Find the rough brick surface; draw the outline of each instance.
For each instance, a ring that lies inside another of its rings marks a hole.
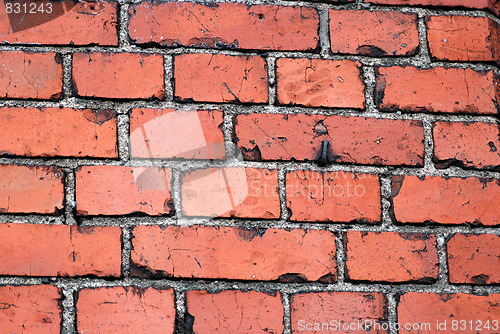
[[[63,74],[62,65],[62,61],[59,55],[53,52],[44,52],[36,53],[17,51],[0,51],[0,97],[5,98],[25,99],[56,100],[60,98],[62,93]]]
[[[73,56],[73,88],[77,95],[87,97],[123,99],[162,99],[164,96],[164,78],[163,57],[157,54],[131,53],[94,52],[92,53],[75,53]]]
[[[439,167],[446,167],[450,165],[456,165],[471,168],[483,168],[487,169],[496,168],[500,168],[500,133],[498,124],[492,124],[476,122],[472,123],[458,122],[438,122],[433,125],[434,148],[434,159]]]
[[[171,172],[170,168],[150,167],[101,166],[86,166],[76,171],[76,187],[77,213],[81,215],[121,215],[135,213],[141,213],[151,215],[161,215],[173,213],[173,204],[170,192]]]
[[[394,176],[392,180],[392,196],[394,215],[399,222],[408,223],[414,223],[433,222],[441,224],[462,224],[467,223],[477,225],[491,226],[500,224],[500,206],[495,204],[500,195],[500,181],[491,179],[467,178],[448,178],[427,176],[420,178],[416,176]]]
[[[0,213],[30,213],[53,214],[58,214],[63,207],[64,192],[63,181],[63,174],[62,170],[52,167],[45,167],[6,165],[0,165]]]
[[[267,66],[265,61],[262,57],[254,56],[237,56],[218,54],[184,54],[174,57],[175,96],[180,99],[186,101],[192,100],[196,101],[219,102],[264,103],[268,101]]]
[[[276,229],[272,228],[264,229],[252,228],[193,226],[182,227],[176,226],[169,226],[163,229],[158,226],[137,226],[133,231],[133,247],[131,259],[136,269],[132,276],[140,275],[145,270],[155,274],[170,277],[220,278],[229,279],[255,280],[314,281],[321,280],[330,282],[335,279],[335,237],[331,232],[323,230]]]
[[[361,74],[360,63],[348,60],[330,60],[299,58],[295,59],[287,58],[280,58],[276,61],[277,73],[277,96],[279,103],[284,104],[301,105],[315,107],[362,108],[365,100],[363,79]]]
[[[421,69],[410,66],[405,67],[394,66],[390,67],[378,67],[377,72],[377,84],[376,91],[378,105],[382,111],[392,111],[399,110],[411,112],[462,113],[475,114],[497,114],[499,98],[498,89],[498,77],[491,71],[477,71],[469,69],[434,67],[430,69]]]
[[[417,25],[417,15],[390,11],[346,10],[329,10],[330,26],[330,40],[332,52],[344,54],[357,54],[380,57],[381,56],[412,55],[417,52],[419,44]]]
[[[500,258],[500,236],[487,234],[476,235],[470,234],[455,234],[447,243],[448,263],[450,278],[450,282],[455,283],[488,284],[496,284],[500,283],[500,261],[497,260]]]
[[[352,280],[397,282],[412,281],[431,282],[437,278],[438,272],[438,259],[435,234],[384,232],[368,232],[350,231],[346,233],[345,239],[347,260],[347,276]]]
[[[238,145],[246,160],[289,160],[308,161],[325,160],[326,162],[368,164],[397,165],[422,165],[424,152],[423,141],[423,127],[420,121],[380,119],[359,117],[296,114],[290,115],[268,114],[243,114],[236,117],[235,131]],[[325,159],[322,159],[323,141],[328,141]]]
[[[0,275],[47,276],[78,276],[85,275],[108,276],[119,276],[121,271],[121,231],[119,227],[64,226],[60,225],[30,224],[9,224],[1,223],[0,228],[0,271]]]
[[[356,174],[342,171],[326,173],[305,170],[288,171],[286,178],[286,187],[287,205],[291,213],[290,219],[296,221],[325,221],[342,222],[359,221],[372,223],[380,221],[381,216],[380,197],[380,185],[378,176],[367,174]]]
[[[204,110],[194,111],[167,109],[135,109],[131,111],[130,130],[131,153],[133,158],[155,158],[170,159],[174,158],[185,159],[225,159],[224,137],[222,131],[223,113],[219,110]]]
[[[283,332],[283,316],[284,312],[280,293],[265,293],[253,291],[244,292],[240,291],[223,291],[216,293],[210,293],[206,291],[192,291],[186,293],[187,312],[191,316],[188,326],[189,333],[211,333],[216,334],[223,333],[232,334],[261,333],[271,333],[278,334]]]
[[[16,286],[8,285],[0,287],[0,322],[2,325],[2,332],[7,333],[35,333],[44,334],[59,333],[61,320],[61,310],[58,303],[61,301],[61,291],[57,288],[50,285],[42,285]]]
[[[376,334],[388,333],[388,331],[375,329],[368,331],[372,324],[376,324],[381,325],[387,322],[388,317],[387,310],[387,301],[385,295],[381,293],[343,292],[320,292],[318,293],[309,293],[295,294],[291,296],[291,322],[293,334],[304,333],[317,333],[317,334],[330,332],[349,333],[378,333]],[[361,323],[361,328],[365,328],[368,330],[358,330],[358,322]]]
[[[319,40],[318,32],[319,28],[319,16],[317,10],[307,7],[260,5],[250,5],[233,3],[201,4],[189,2],[180,2],[158,3],[143,2],[131,7],[129,11],[131,18],[129,29],[131,38],[138,43],[158,43],[164,46],[186,46],[220,48],[243,49],[284,50],[312,50],[317,48]]]
[[[117,158],[117,150],[116,115],[114,111],[106,110],[100,110],[61,108],[4,107],[0,109],[0,154],[8,155],[53,157],[57,156],[94,157]]]
[[[479,9],[488,9],[499,15],[500,11],[500,7],[498,4],[498,0],[365,0],[365,2],[369,2],[379,4],[402,5],[413,5],[436,6],[463,7]]]
[[[103,287],[92,289],[84,289],[79,292],[76,307],[78,316],[77,321],[78,333],[138,333],[165,334],[174,332],[175,308],[173,289],[164,289],[129,287]]]

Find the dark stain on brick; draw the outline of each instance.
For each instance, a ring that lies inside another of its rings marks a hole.
[[[85,109],[83,112],[84,117],[89,121],[96,124],[101,125],[108,121],[116,118],[116,112],[108,109],[101,109],[97,110]]]
[[[387,52],[386,52],[380,48],[373,45],[360,45],[356,50],[357,53],[361,55],[375,57],[382,57],[387,55]]]
[[[243,239],[247,241],[252,241],[255,237],[260,236],[258,237],[263,237],[267,230],[267,228],[251,227],[238,227],[237,230],[238,235]]]
[[[392,198],[396,197],[399,193],[401,188],[402,187],[405,176],[403,175],[399,175],[397,176],[393,176],[391,180],[392,180],[391,198]]]
[[[482,274],[478,275],[471,277],[471,280],[473,284],[483,285],[488,283],[489,281],[489,276],[487,275]]]
[[[279,276],[276,281],[283,283],[303,283],[307,281],[307,279],[304,275],[297,273],[287,273]]]

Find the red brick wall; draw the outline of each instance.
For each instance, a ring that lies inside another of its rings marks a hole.
[[[36,10],[21,20],[20,13],[33,2],[2,2],[0,16],[0,325],[2,333],[392,333],[500,333],[500,3],[495,0],[371,0],[207,2],[36,2]]]

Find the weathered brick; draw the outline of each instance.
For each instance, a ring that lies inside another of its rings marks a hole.
[[[42,52],[38,53],[18,51],[0,51],[0,97],[4,98],[52,100],[56,100],[60,98],[62,94],[63,74],[62,65],[62,61],[59,55],[53,52]]]
[[[163,56],[156,54],[130,53],[114,53],[91,52],[89,53],[75,53],[73,56],[73,88],[78,96],[122,99],[162,99],[164,96],[164,79]]]
[[[468,178],[457,178],[405,176],[394,176],[392,180],[392,190],[393,212],[396,220],[403,223],[419,223],[432,222],[442,224],[468,224],[491,226],[500,224],[500,206],[494,204],[500,196],[500,181],[492,179]]]
[[[330,33],[331,49],[333,53],[352,54],[359,54],[369,56],[382,57],[380,56],[412,55],[417,52],[419,44],[417,25],[417,15],[391,11],[346,10],[329,10],[330,26]]]
[[[0,322],[2,325],[2,332],[7,333],[28,333],[51,334],[60,332],[61,314],[61,310],[58,303],[62,300],[60,289],[50,285],[42,285],[16,286],[8,285],[6,286],[0,286]]]
[[[157,275],[169,277],[176,277],[220,279],[302,281],[334,281],[336,276],[335,245],[335,237],[333,233],[324,230],[280,229],[270,228],[266,229],[252,228],[247,229],[231,227],[189,226],[171,226],[165,227],[141,225],[134,228],[132,241],[133,247],[131,258],[133,268],[131,276],[140,276],[144,271]]]
[[[192,111],[169,109],[135,109],[131,111],[130,122],[130,128],[131,154],[133,158],[159,158],[168,159],[172,158],[189,159],[225,159],[224,137],[222,131],[223,115],[221,110],[204,110]]]
[[[215,334],[224,333],[230,334],[263,333],[282,333],[284,328],[283,321],[284,312],[280,292],[266,293],[254,291],[243,292],[241,291],[228,290],[215,293],[210,293],[207,291],[197,291],[191,290],[186,293],[187,312],[192,317],[187,329],[189,333],[211,333]]]
[[[151,167],[100,166],[85,166],[76,171],[76,191],[77,215],[122,215],[136,213],[141,213],[149,215],[161,215],[173,213],[173,201],[170,193],[171,173],[171,168]]]
[[[320,172],[305,170],[295,170],[287,172],[286,181],[287,206],[291,212],[290,219],[294,221],[325,221],[342,222],[359,221],[371,223],[381,221],[380,188],[379,178],[375,175],[351,173],[342,171],[332,172]]]
[[[0,227],[0,270],[0,275],[45,276],[78,276],[85,275],[108,276],[119,276],[121,269],[121,228],[112,226],[104,227],[33,224],[10,224],[2,223]]]
[[[276,50],[312,50],[318,47],[319,16],[317,10],[306,6],[291,6],[253,5],[230,3],[205,4],[188,2],[179,2],[157,3],[143,2],[130,7],[130,36],[136,43],[158,43],[164,46],[186,46],[218,48]]]
[[[267,65],[264,59],[258,56],[237,56],[218,54],[184,54],[174,57],[175,97],[185,101],[228,102],[255,103],[264,103],[268,101],[268,82]]]
[[[498,103],[500,99],[498,92],[498,77],[491,71],[476,71],[472,69],[448,68],[436,67],[429,69],[421,69],[410,66],[403,67],[394,66],[390,67],[380,67],[376,70],[377,74],[377,85],[376,89],[377,103],[382,111],[392,111],[399,110],[413,112],[419,112],[423,111],[441,113],[498,114]]]
[[[299,58],[295,59],[289,58],[280,58],[276,61],[277,81],[277,97],[280,104],[284,104],[301,105],[315,107],[363,108],[365,102],[364,85],[359,62],[348,60],[334,60]]]
[[[498,14],[500,13],[500,6],[497,4],[498,0],[366,0],[364,1],[378,4],[401,5],[413,5],[436,6],[463,7],[479,9],[488,9]]]
[[[490,284],[495,284],[500,283],[500,248],[500,236],[489,234],[482,234],[478,235],[468,234],[455,234],[447,243],[448,265],[449,268],[450,282],[455,283]]]
[[[183,213],[188,216],[255,218],[276,219],[280,218],[280,206],[278,192],[278,185],[277,170],[250,168],[225,167],[223,168],[212,168],[192,170],[182,178],[182,188],[181,192]]]
[[[76,307],[78,333],[174,333],[175,303],[172,289],[163,289],[131,287],[104,287],[83,289],[79,292]]]
[[[0,154],[7,155],[53,157],[63,156],[117,158],[116,112],[108,110],[99,110],[63,108],[8,107],[0,108]]]
[[[374,333],[378,334],[389,333],[385,330],[374,329],[368,330],[375,325],[382,326],[387,326],[388,319],[387,302],[385,295],[377,292],[370,293],[366,292],[318,292],[314,293],[307,293],[295,294],[291,296],[291,319],[292,333],[317,333],[317,334],[330,332],[349,333]],[[358,323],[360,323],[360,327],[365,330],[358,331]]]
[[[323,141],[329,141],[326,158],[327,162],[344,163],[395,165],[422,165],[424,153],[422,123],[418,121],[383,119],[326,115],[286,114],[243,114],[237,116],[235,128],[237,143],[246,160],[284,160],[311,161],[322,160]]]
[[[438,276],[439,266],[435,234],[384,232],[368,232],[350,231],[345,234],[347,275],[350,280],[395,282],[416,281],[425,282],[434,281]]]
[[[498,124],[492,124],[477,122],[436,122],[433,126],[434,150],[434,158],[435,162],[438,167],[447,167],[450,165],[456,165],[475,168],[500,168],[500,133]]]
[[[63,207],[64,193],[63,178],[63,174],[62,170],[52,167],[23,166],[9,165],[0,165],[0,213],[29,213],[56,214],[60,213]]]

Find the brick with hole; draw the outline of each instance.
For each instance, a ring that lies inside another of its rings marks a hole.
[[[64,194],[64,189],[63,180],[64,174],[62,170],[54,167],[34,166],[18,166],[14,165],[0,164],[0,213],[28,213],[51,214],[60,214],[63,208]]]
[[[389,332],[380,328],[387,328],[388,317],[387,302],[386,296],[382,293],[374,292],[309,292],[294,294],[291,297],[291,325],[293,334],[304,333],[317,333],[317,334],[329,332],[350,333],[369,333],[386,334]]]
[[[439,270],[439,263],[437,251],[436,238],[434,234],[413,233],[348,231],[343,238],[346,250],[346,259],[347,277],[353,281],[400,282],[416,281],[423,283],[430,283],[436,280]]]
[[[73,89],[76,95],[83,97],[117,99],[152,99],[154,100],[163,99],[165,93],[164,86],[164,76],[163,57],[158,54],[134,53],[94,52],[90,52],[84,53],[78,52],[73,54]]]
[[[469,224],[481,226],[495,226],[500,224],[500,206],[495,204],[500,196],[500,180],[470,177],[466,178],[431,176],[410,176],[392,176],[392,207],[394,218],[399,222],[417,224],[429,223],[444,224]]]
[[[167,159],[204,159],[217,160],[225,158],[225,151],[224,138],[222,130],[223,124],[223,114],[221,110],[195,110],[159,109],[133,109],[130,118],[130,138],[132,158]]]
[[[62,314],[60,304],[62,298],[60,289],[51,285],[6,285],[0,287],[0,321],[3,333],[33,333],[48,334],[60,332],[61,316]]]
[[[370,223],[379,222],[381,218],[380,191],[379,177],[375,175],[352,173],[343,171],[329,172],[319,172],[307,170],[294,170],[286,173],[286,190],[287,206],[291,214],[289,218],[293,221],[320,221],[349,222],[353,221]]]
[[[316,9],[304,6],[251,5],[232,3],[204,4],[189,2],[183,2],[157,3],[144,2],[131,6],[129,11],[130,19],[129,32],[133,41],[142,44],[157,43],[163,46],[183,46],[213,48],[276,50],[301,50],[306,51],[315,50],[318,46],[319,15]]]
[[[365,102],[364,86],[360,63],[355,61],[347,60],[334,60],[299,58],[280,58],[276,60],[277,82],[277,99],[280,104],[291,105],[301,105],[311,107],[364,108]]]
[[[111,110],[99,110],[64,108],[7,107],[0,108],[0,154],[35,157],[83,157],[106,158],[117,158],[117,136],[116,113]]]
[[[500,134],[499,125],[494,123],[470,122],[436,122],[433,126],[434,150],[434,161],[437,167],[445,168],[451,165],[461,166],[467,168],[490,169],[500,169]]]
[[[444,15],[440,16],[429,16],[426,23],[427,27],[427,35],[430,52],[432,57],[439,60],[460,61],[470,61],[493,62],[500,64],[500,24],[487,17],[456,16],[452,15]]]
[[[121,270],[121,228],[112,226],[101,227],[93,226],[76,226],[16,223],[1,223],[0,228],[0,261],[2,265],[0,269],[0,275],[25,276],[58,276],[67,277],[88,275],[103,276],[120,276]]]
[[[238,115],[235,120],[235,132],[238,146],[242,152],[245,160],[268,161],[321,161],[325,162],[385,165],[408,165],[419,166],[423,165],[424,148],[423,143],[423,129],[421,121],[382,119],[331,115],[285,114],[254,114],[250,113]],[[328,142],[326,150],[323,150],[324,141]],[[323,151],[327,152],[326,157],[322,159]]]
[[[500,236],[491,234],[454,234],[447,243],[448,264],[450,280],[451,283],[461,283],[482,285],[487,284],[495,284],[500,283]]]
[[[336,281],[335,236],[330,231],[322,230],[283,229],[271,228],[264,229],[256,227],[250,228],[216,226],[216,227],[196,225],[188,226],[172,226],[165,227],[140,225],[134,228],[132,242],[133,249],[131,255],[132,268],[131,275],[135,277],[171,277],[221,279],[254,280],[292,282],[314,281],[331,282]]]
[[[53,52],[34,52],[12,51],[0,51],[0,97],[4,98],[23,99],[52,100],[58,100],[62,95],[63,73],[61,56]]]
[[[462,7],[477,9],[488,9],[497,14],[497,16],[500,12],[500,7],[497,0],[366,0],[364,1],[379,4],[415,6],[415,5],[432,6]]]
[[[266,60],[259,56],[238,56],[219,54],[203,54],[183,54],[174,57],[175,96],[182,101],[249,103],[266,103],[268,99],[268,77]]]
[[[174,333],[174,323],[176,315],[173,288],[159,289],[151,287],[144,288],[131,286],[125,287],[117,286],[115,287],[87,288],[79,291],[76,299],[77,327],[78,333],[142,333],[161,334]]]
[[[417,15],[392,11],[345,10],[329,10],[330,28],[330,39],[331,49],[333,53],[349,54],[357,54],[376,57],[391,56],[406,56],[413,55],[417,52],[419,45],[419,40],[417,26]]]
[[[121,215],[136,214],[156,216],[172,214],[174,210],[173,203],[170,191],[171,185],[171,169],[164,167],[144,167],[104,166],[84,166],[76,171],[76,192],[77,214],[86,216],[111,215]]]
[[[473,114],[494,115],[498,114],[498,105],[500,101],[499,78],[493,71],[477,71],[470,69],[436,67],[428,69],[423,69],[410,66],[403,67],[397,66],[376,68],[376,97],[379,108],[383,111],[428,112],[435,113],[454,113]]]
[[[460,293],[449,294],[441,293],[413,292],[409,292],[402,295],[399,299],[397,308],[398,318],[398,323],[403,324],[407,323],[412,324],[418,323],[421,325],[419,333],[427,334],[436,333],[443,333],[450,334],[459,332],[466,333],[487,333],[492,334],[498,332],[498,319],[500,300],[500,294],[473,295]],[[399,333],[415,333],[414,329],[408,329],[402,328]],[[446,328],[442,327],[437,331],[437,323],[441,324],[446,322]],[[427,328],[422,326],[426,324]]]
[[[204,290],[200,291],[192,290],[186,293],[186,303],[188,316],[187,329],[188,333],[199,333],[216,334],[223,333],[232,334],[263,333],[271,333],[278,334],[283,332],[284,328],[283,320],[284,312],[280,292],[265,292],[228,290],[212,293]]]

